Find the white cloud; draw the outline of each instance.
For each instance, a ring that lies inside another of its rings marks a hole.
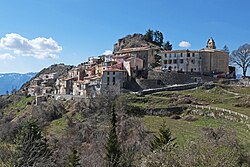
[[[109,50],[105,50],[105,52],[101,54],[104,55],[109,55],[113,53],[113,51]]]
[[[54,40],[52,38],[48,38],[40,37],[33,39],[30,40],[21,36],[21,35],[14,33],[10,33],[12,34],[6,34],[4,38],[0,38],[0,51],[12,52],[16,55],[23,56],[32,56],[39,59],[46,59],[51,58],[49,59],[59,58],[58,54],[62,51],[62,47],[58,45],[58,43]]]
[[[189,42],[185,41],[181,41],[179,44],[180,47],[188,48],[192,46],[191,45]]]
[[[8,53],[3,53],[5,54],[0,54],[0,60],[10,60],[15,59],[15,56],[12,55]]]

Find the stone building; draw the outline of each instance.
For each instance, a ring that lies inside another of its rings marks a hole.
[[[155,55],[158,54],[159,50],[159,48],[151,46],[152,47],[148,46],[149,47],[143,47],[131,48],[123,49],[119,51],[114,53],[115,56],[119,56],[126,55],[129,57],[134,57],[139,58],[143,60],[143,65],[146,70],[148,68],[150,64],[155,63]]]
[[[114,69],[108,69],[104,71],[103,72],[101,84],[102,89],[113,89],[115,91],[120,92],[120,89],[124,87],[127,80],[127,72],[126,70]]]
[[[191,51],[187,50],[176,50],[172,51],[162,51],[161,55],[162,59],[162,69],[165,70],[169,71],[188,72],[200,72],[201,70],[201,61],[199,51],[194,51],[196,50]]]
[[[228,64],[229,66],[229,55],[227,51],[221,50],[216,49],[215,43],[213,39],[211,38],[210,38],[207,43],[207,47],[200,50],[183,50],[163,51],[161,52],[162,64],[162,70],[167,71],[188,72],[193,72],[210,75],[211,74],[217,74],[222,73],[227,74],[229,71]]]
[[[134,57],[130,57],[130,58],[125,59],[123,63],[124,67],[124,69],[126,69],[129,78],[127,79],[131,80],[132,78],[136,78],[141,70],[143,70],[143,60],[139,58]]]

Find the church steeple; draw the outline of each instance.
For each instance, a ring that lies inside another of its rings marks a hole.
[[[216,47],[214,39],[212,37],[207,41],[207,44],[206,48],[209,49],[216,49]]]

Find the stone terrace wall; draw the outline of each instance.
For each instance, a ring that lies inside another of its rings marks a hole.
[[[199,79],[200,77],[202,80],[202,82],[206,82],[213,81],[213,78],[208,76],[204,76],[199,73],[187,73],[169,72],[163,72],[153,71],[149,71],[148,74],[148,79],[150,79],[161,80],[164,85],[182,84],[185,84],[197,82]]]

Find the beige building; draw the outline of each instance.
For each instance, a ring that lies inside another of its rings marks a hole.
[[[127,82],[127,72],[126,70],[114,69],[108,69],[104,71],[103,72],[101,85],[102,89],[108,89],[112,88],[113,90],[113,87],[115,91],[120,92],[120,88],[123,88],[125,85],[126,80]]]
[[[210,38],[207,43],[207,47],[203,49],[199,50],[183,50],[163,51],[161,52],[162,64],[162,70],[167,71],[188,72],[195,72],[203,74],[214,74],[223,73],[227,74],[229,71],[228,64],[229,66],[229,56],[228,52],[222,50],[218,50],[216,49],[214,39]]]
[[[136,47],[138,48],[133,48],[123,49],[119,51],[114,53],[115,56],[124,55],[126,55],[130,57],[134,57],[139,58],[143,60],[143,64],[144,68],[148,68],[149,65],[153,63],[155,63],[155,55],[159,52],[159,48],[149,47]]]
[[[123,64],[124,66],[124,70],[125,68],[127,72],[129,77],[129,81],[131,78],[135,78],[138,74],[139,71],[143,69],[143,60],[139,58],[134,57],[130,57],[130,58],[124,60]]]

